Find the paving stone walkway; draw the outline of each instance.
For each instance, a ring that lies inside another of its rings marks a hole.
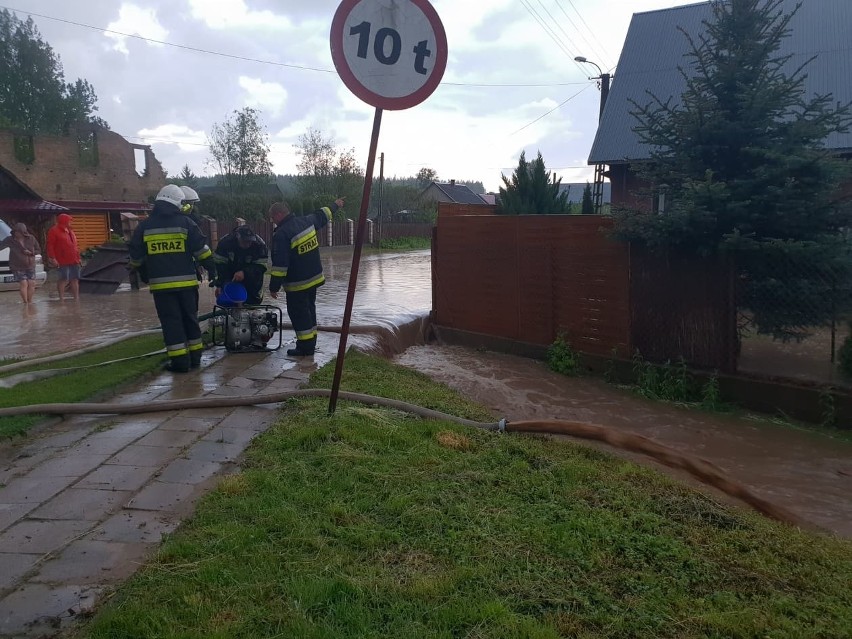
[[[0,637],[29,638],[51,636],[97,604],[99,595],[127,579],[158,547],[163,536],[175,530],[198,498],[213,486],[217,477],[236,469],[238,458],[253,438],[277,420],[277,405],[153,413],[122,416],[78,416],[56,421],[24,444],[0,448]],[[140,388],[109,400],[130,403],[218,395],[239,396],[297,390],[322,361],[292,362],[283,356],[286,347],[273,353],[226,354],[221,347],[205,352],[201,370],[177,377],[165,372]],[[337,344],[335,335],[322,351],[332,354]]]

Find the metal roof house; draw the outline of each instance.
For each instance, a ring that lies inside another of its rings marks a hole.
[[[633,15],[589,158],[589,164],[609,165],[608,177],[612,186],[612,204],[645,207],[650,205],[633,194],[641,185],[629,165],[650,159],[650,149],[640,141],[633,129],[637,123],[631,112],[635,110],[631,100],[643,105],[651,101],[650,93],[664,101],[671,97],[675,105],[687,86],[678,68],[690,74],[689,44],[681,29],[697,40],[706,30],[704,23],[713,20],[712,6],[708,2],[639,13]],[[791,72],[810,59],[814,58],[805,69],[805,97],[830,93],[838,103],[852,102],[852,51],[849,34],[852,29],[852,0],[811,0],[804,2],[790,23],[791,34],[782,40],[779,55],[792,55],[787,64]],[[852,154],[852,131],[842,134],[834,133],[825,140],[826,147],[840,154]],[[794,10],[798,0],[783,0],[781,8],[786,14]]]
[[[467,204],[487,204],[486,200],[471,190],[468,186],[456,183],[454,179],[447,183],[432,182],[420,195],[420,199],[429,199],[437,202]]]

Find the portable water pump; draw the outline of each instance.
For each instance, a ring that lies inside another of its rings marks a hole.
[[[229,283],[224,287],[222,295],[218,298],[210,322],[213,344],[224,345],[227,350],[233,352],[244,352],[278,350],[282,345],[282,334],[280,330],[283,323],[283,313],[279,307],[268,305],[243,306],[246,296],[245,288],[239,283]],[[273,336],[278,331],[277,343],[270,347]]]

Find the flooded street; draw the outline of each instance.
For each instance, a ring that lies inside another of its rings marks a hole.
[[[0,357],[31,357],[81,348],[134,332],[157,327],[159,323],[151,296],[147,289],[132,292],[126,284],[113,295],[82,295],[79,301],[59,301],[53,284],[49,283],[37,289],[35,304],[25,307],[16,291],[0,292]],[[431,307],[431,275],[429,250],[403,253],[364,254],[362,258],[351,324],[355,327],[364,326],[381,327],[386,335],[421,317],[427,316]],[[351,267],[351,251],[323,250],[323,260],[327,283],[318,290],[317,301],[318,324],[337,327],[342,323]],[[213,289],[203,284],[200,288],[199,314],[212,311],[215,300]],[[267,292],[263,303],[281,307],[288,323],[283,295],[276,301]],[[349,343],[363,345],[369,337],[354,334]],[[284,342],[293,338],[292,330],[284,329]],[[327,350],[328,340],[323,340],[322,349]]]
[[[684,409],[644,399],[596,379],[563,377],[549,371],[541,362],[452,346],[422,345],[422,328],[431,308],[431,264],[429,250],[397,253],[367,253],[362,258],[349,344],[390,355],[404,351],[396,360],[454,388],[511,420],[558,418],[589,422],[643,435],[675,449],[708,460],[763,497],[838,535],[852,537],[852,443],[834,440],[823,435],[744,418]],[[149,292],[122,290],[113,295],[84,295],[79,302],[59,302],[51,285],[39,288],[34,306],[25,308],[16,292],[0,293],[0,357],[31,357],[83,347],[159,325]],[[338,327],[342,321],[351,265],[351,251],[324,250],[323,259],[327,281],[317,294],[318,322],[321,327]],[[323,365],[337,354],[338,334],[322,330],[314,364]],[[201,287],[200,313],[210,312],[214,304],[213,289]],[[287,322],[284,301],[266,298],[266,303],[282,307]],[[284,344],[293,341],[292,329],[283,330]]]

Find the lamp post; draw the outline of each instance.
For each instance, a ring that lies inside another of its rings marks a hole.
[[[598,76],[588,78],[591,80],[599,80],[601,93],[599,113],[599,121],[600,123],[608,95],[610,86],[611,74],[603,72],[601,68],[595,63],[582,56],[577,56],[573,59],[577,62],[589,64],[593,65],[599,72]],[[603,195],[604,164],[596,164],[593,188],[593,201],[596,214],[601,214]]]
[[[602,115],[609,91],[611,76],[609,73],[604,73],[600,67],[595,63],[582,56],[576,56],[574,60],[581,63],[591,64],[591,65],[595,66],[599,73],[598,76],[588,78],[591,80],[600,80],[601,97],[600,102],[599,121]]]

